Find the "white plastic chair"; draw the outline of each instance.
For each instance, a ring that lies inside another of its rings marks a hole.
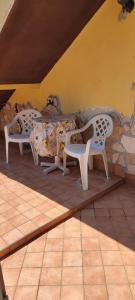
[[[4,130],[5,134],[6,150],[6,161],[8,164],[9,158],[9,143],[11,142],[20,144],[19,145],[21,155],[23,155],[23,143],[30,143],[30,135],[33,128],[34,120],[32,120],[38,117],[41,117],[41,113],[34,109],[25,109],[18,113],[14,118],[10,124],[5,125]],[[10,134],[10,129],[18,120],[21,127],[21,133]],[[32,144],[31,146],[33,155],[35,161],[34,149],[32,148]]]
[[[99,114],[91,119],[83,128],[77,130],[71,131],[66,134],[66,144],[64,150],[63,158],[63,162],[65,173],[66,175],[66,156],[68,155],[72,157],[76,158],[79,160],[81,176],[83,190],[88,190],[88,167],[93,170],[93,156],[96,155],[102,155],[104,163],[107,179],[109,179],[109,175],[107,159],[106,155],[105,146],[106,138],[110,136],[112,134],[113,128],[113,124],[112,119],[109,115],[105,114]],[[89,126],[93,126],[93,136],[87,142],[87,144],[70,144],[70,140],[72,135],[80,133],[86,130]]]

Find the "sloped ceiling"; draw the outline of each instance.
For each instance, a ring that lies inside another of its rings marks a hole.
[[[0,31],[1,31],[6,21],[8,15],[14,3],[14,0],[0,0]]]
[[[91,18],[103,3],[106,0],[29,0],[15,0],[14,4],[12,8],[5,24],[0,34],[0,84],[40,83],[43,79],[76,37]]]
[[[11,89],[13,90],[0,90],[0,109],[2,109],[5,104],[10,98],[15,91],[15,89]]]

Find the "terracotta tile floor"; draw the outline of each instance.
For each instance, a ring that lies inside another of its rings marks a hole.
[[[105,196],[99,201],[89,205],[87,208],[82,210],[69,219],[6,259],[2,261],[2,268],[7,291],[10,300],[108,300],[116,300],[120,299],[125,300],[135,299],[135,189],[128,185],[123,185],[116,190]],[[59,216],[59,212],[64,212],[90,196],[91,191],[94,192],[100,189],[105,182],[104,178],[98,175],[91,175],[90,191],[85,193],[81,191],[80,184],[78,180],[78,171],[73,170],[70,176],[64,177],[58,170],[49,176],[44,176],[41,170],[33,165],[30,153],[25,154],[23,158],[19,156],[17,147],[11,147],[10,155],[11,161],[8,166],[3,162],[5,157],[4,150],[1,151],[0,172],[0,177],[1,181],[0,188],[0,245],[1,249],[25,235],[46,223],[52,218]]]
[[[2,266],[5,282],[10,300],[64,300],[118,300],[119,298],[123,300],[135,299],[135,245],[134,216],[131,217],[125,214],[125,210],[132,198],[132,207],[135,207],[135,189],[125,185],[101,199],[98,203],[91,204],[88,208],[84,209],[71,218],[28,245],[3,261]],[[96,214],[97,210],[102,210],[103,208],[107,211],[107,215]],[[124,213],[119,215],[119,209]],[[119,202],[119,208],[117,208]]]
[[[1,143],[0,150],[1,155],[0,162],[0,257],[4,253],[6,254],[9,250],[14,248],[16,243],[26,240],[31,233],[34,234],[37,230],[41,231],[41,228],[44,224],[46,227],[60,217],[64,218],[64,214],[71,212],[74,208],[82,204],[92,196],[96,195],[114,183],[118,179],[113,178],[107,183],[104,175],[96,172],[91,172],[89,177],[90,183],[90,189],[83,193],[80,181],[79,167],[71,168],[71,173],[67,176],[63,176],[61,171],[58,170],[46,176],[41,168],[35,166],[33,160],[31,152],[25,153],[23,157],[19,155],[19,150],[17,145],[11,143],[9,149],[9,164],[5,164],[5,151],[4,144]],[[70,227],[65,231],[65,235],[67,238],[76,235],[80,236],[79,229],[75,227],[71,234]],[[108,216],[108,212],[105,208],[97,209],[95,211],[96,216]],[[50,241],[47,245],[48,250],[53,249],[53,245]],[[126,214],[131,215],[129,206],[125,212]],[[59,241],[55,246],[59,249],[61,245]],[[93,213],[91,209],[91,217]]]

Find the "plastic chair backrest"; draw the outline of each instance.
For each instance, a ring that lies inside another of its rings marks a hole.
[[[112,119],[109,115],[105,114],[99,114],[91,119],[91,125],[93,125],[93,133],[92,142],[90,148],[96,149],[100,151],[100,150],[102,151],[104,149],[105,145],[106,138],[110,136],[112,134],[113,128],[113,123]]]
[[[17,118],[20,122],[21,128],[21,133],[25,135],[30,135],[31,132],[33,128],[34,124],[34,119],[40,117],[41,117],[41,113],[38,111],[34,109],[27,109],[23,110],[17,114]]]

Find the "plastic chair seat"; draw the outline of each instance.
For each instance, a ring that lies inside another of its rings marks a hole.
[[[68,144],[67,146],[66,144],[64,151],[70,156],[78,157],[78,158],[84,154],[86,150],[86,145],[84,144]]]
[[[68,155],[79,159],[84,153],[85,155],[86,149],[86,144],[70,144],[66,145],[64,150],[67,154]],[[93,144],[92,146],[91,144],[89,155],[97,155],[103,152],[104,150],[104,148],[100,146],[100,147],[95,144]]]
[[[29,139],[30,135],[20,134],[12,134],[10,135],[9,136],[9,141],[18,143],[23,142],[23,143],[28,142],[29,142]]]

